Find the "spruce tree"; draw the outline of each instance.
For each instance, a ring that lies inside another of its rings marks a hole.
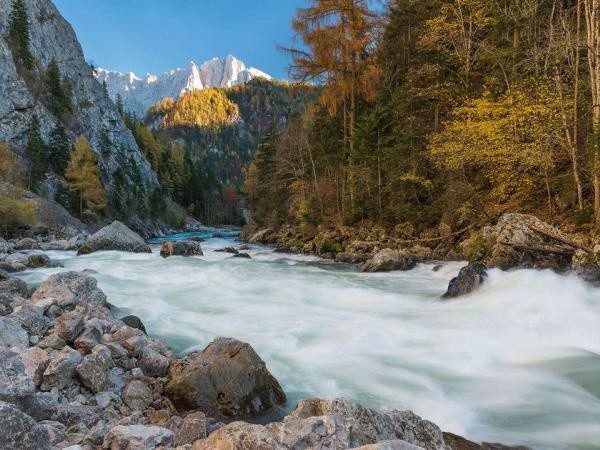
[[[64,175],[66,169],[70,158],[71,148],[71,142],[66,130],[59,122],[50,135],[50,139],[49,152],[51,165],[56,174]]]
[[[50,109],[57,116],[61,117],[68,112],[72,111],[71,102],[66,93],[64,88],[60,71],[56,60],[53,58],[49,64],[46,71],[47,82],[48,86]]]
[[[124,117],[124,109],[123,100],[121,94],[117,94],[116,101],[116,105],[118,110],[122,117],[123,115]]]
[[[33,115],[31,121],[28,138],[28,143],[25,152],[26,156],[29,161],[28,189],[31,189],[33,185],[41,179],[47,167],[48,163],[46,147],[41,135],[39,121],[36,115]]]
[[[29,70],[33,69],[34,59],[30,51],[30,44],[29,25],[28,12],[23,0],[14,0],[12,4],[12,9],[9,18],[9,37],[13,47],[14,56],[17,63]]]
[[[100,178],[100,174],[95,154],[92,150],[87,140],[83,137],[79,137],[76,142],[69,162],[65,174],[68,181],[68,186],[70,190],[77,193],[79,197],[79,208],[80,216],[83,215],[83,205],[95,212],[100,212],[106,207],[107,201],[106,191],[102,185]]]

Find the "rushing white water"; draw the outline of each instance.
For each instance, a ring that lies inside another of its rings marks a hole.
[[[314,257],[281,254],[264,247],[251,247],[252,261],[213,251],[233,242],[226,239],[210,239],[203,244],[205,258],[161,258],[155,245],[153,255],[103,252],[77,258],[71,252],[49,252],[64,264],[64,269],[44,269],[23,273],[23,279],[37,284],[56,271],[90,269],[96,271],[95,277],[113,305],[140,316],[151,334],[162,337],[179,352],[202,348],[216,336],[230,336],[251,343],[287,392],[291,408],[299,398],[345,396],[371,407],[411,409],[447,430],[475,440],[496,441],[508,444],[527,444],[536,449],[600,449],[600,290],[572,276],[560,276],[547,271],[520,270],[511,272],[491,271],[487,282],[475,293],[461,299],[445,302],[438,299],[462,264],[446,263],[436,272],[431,265],[421,265],[412,271],[381,274],[360,274],[351,266],[327,262]]]

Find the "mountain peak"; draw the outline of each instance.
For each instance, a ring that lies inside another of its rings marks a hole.
[[[105,81],[110,95],[113,99],[120,95],[127,110],[140,117],[145,115],[148,109],[159,101],[167,97],[176,98],[185,93],[210,87],[230,87],[249,82],[252,78],[260,77],[271,79],[269,75],[255,68],[246,68],[245,63],[231,54],[223,58],[215,57],[198,66],[194,61],[190,61],[186,68],[173,69],[160,75],[147,74],[142,78],[131,72],[125,74],[120,72],[103,69],[98,69],[96,76],[100,82]]]

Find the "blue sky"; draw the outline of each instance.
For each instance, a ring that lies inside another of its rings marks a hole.
[[[74,28],[83,47],[86,58],[97,66],[122,71],[133,71],[139,74],[160,73],[178,67],[184,67],[192,60],[199,64],[213,57],[221,57],[232,54],[245,62],[247,66],[253,66],[279,79],[287,78],[288,58],[277,51],[277,45],[290,45],[292,37],[291,20],[297,7],[305,6],[308,0],[82,0],[54,0],[57,7]]]

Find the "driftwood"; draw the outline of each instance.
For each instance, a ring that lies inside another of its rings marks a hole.
[[[575,252],[575,248],[563,247],[556,246],[554,247],[544,247],[530,246],[519,244],[515,244],[504,241],[497,241],[502,245],[508,246],[518,250],[533,253],[558,254],[556,255],[572,256]]]
[[[534,226],[528,227],[533,231],[534,231],[547,237],[567,245],[576,249],[582,250],[588,253],[593,253],[592,249],[569,239],[565,238],[553,233],[546,231]]]

